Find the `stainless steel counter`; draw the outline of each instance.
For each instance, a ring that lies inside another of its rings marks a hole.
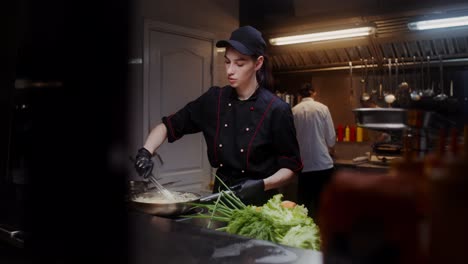
[[[384,173],[388,172],[388,171],[390,167],[389,165],[380,164],[376,164],[368,161],[364,162],[354,162],[353,160],[347,159],[336,159],[334,162],[335,167],[338,169],[346,168],[349,169],[355,169],[360,171],[364,171],[375,172]]]
[[[319,251],[307,250],[280,245],[266,241],[251,239],[205,228],[192,224],[188,221],[180,221],[143,214],[138,212],[129,212],[129,234],[130,238],[129,245],[130,262],[135,264],[160,263],[271,263],[299,263],[322,264],[322,255]]]

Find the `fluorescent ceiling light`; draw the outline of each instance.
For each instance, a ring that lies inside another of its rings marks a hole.
[[[216,48],[216,50],[218,53],[222,53],[225,52],[225,48],[223,47],[220,47]]]
[[[273,38],[270,39],[270,43],[273,45],[284,45],[300,43],[321,41],[339,39],[365,36],[369,35],[373,33],[375,29],[374,27],[358,27],[360,28],[355,28],[339,30],[322,32],[292,36]]]
[[[468,16],[464,16],[460,17],[457,17],[441,19],[437,19],[420,21],[408,23],[408,28],[411,30],[422,30],[433,29],[450,27],[467,26],[468,24]]]

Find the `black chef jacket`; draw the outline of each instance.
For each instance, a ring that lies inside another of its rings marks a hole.
[[[186,134],[203,132],[207,146],[208,157],[212,167],[218,168],[217,175],[230,186],[243,179],[263,179],[272,175],[281,168],[287,168],[299,173],[303,167],[300,155],[292,113],[290,106],[268,90],[261,87],[247,100],[239,100],[236,90],[230,86],[224,87],[212,87],[198,98],[191,102],[174,114],[163,118],[163,122],[166,126],[168,131],[168,142],[174,142]]]

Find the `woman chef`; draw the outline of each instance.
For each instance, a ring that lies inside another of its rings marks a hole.
[[[140,176],[147,177],[150,173],[153,165],[152,156],[167,137],[169,142],[174,142],[186,134],[202,132],[206,140],[208,156],[211,166],[217,168],[216,174],[229,186],[241,185],[236,195],[247,204],[261,205],[278,192],[278,188],[288,183],[303,167],[301,160],[290,106],[268,90],[272,78],[267,66],[268,61],[265,55],[266,44],[260,32],[250,26],[244,26],[233,31],[229,40],[221,40],[216,43],[216,47],[225,47],[225,68],[229,85],[222,87],[212,87],[198,98],[191,102],[174,114],[162,118],[162,123],[153,128],[143,146],[136,155],[135,167]],[[216,179],[213,192],[218,192],[222,186]]]

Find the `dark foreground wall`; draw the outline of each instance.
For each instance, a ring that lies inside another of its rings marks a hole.
[[[81,262],[82,257],[118,262],[126,262],[126,219],[123,212],[124,177],[119,152],[125,145],[126,84],[127,64],[127,20],[128,4],[126,0],[106,1],[37,1],[21,0],[10,2],[2,12],[8,34],[2,41],[6,43],[7,66],[2,68],[1,91],[1,139],[0,204],[1,212],[0,222],[17,226],[27,233],[23,250],[12,250],[3,244],[0,248],[0,256],[6,256],[4,263],[9,263],[21,254],[24,262],[65,263]],[[15,89],[14,82],[17,78],[37,83],[23,85],[22,89]],[[22,104],[28,107],[21,111]]]

